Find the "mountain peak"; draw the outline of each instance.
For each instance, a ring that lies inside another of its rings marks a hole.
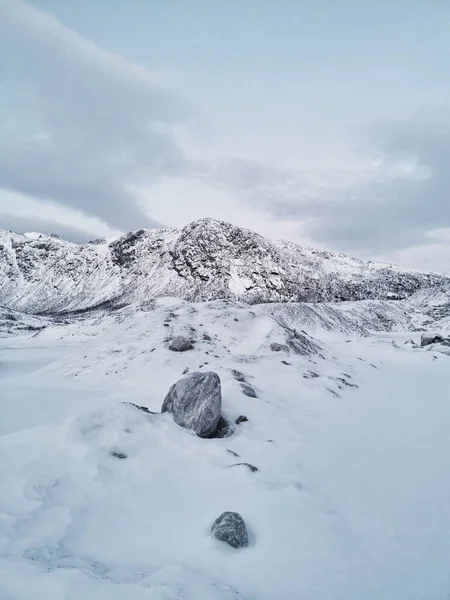
[[[110,242],[76,245],[52,236],[36,234],[21,235],[0,231],[0,306],[31,312],[56,312],[86,309],[106,303],[110,306],[164,296],[176,296],[189,300],[199,301],[226,298],[249,302],[315,302],[348,300],[404,298],[418,290],[450,282],[450,278],[436,274],[422,273],[372,262],[368,263],[346,256],[300,246],[291,242],[273,241],[253,232],[216,219],[204,218],[195,221],[178,230],[155,230],[143,229],[128,233]]]

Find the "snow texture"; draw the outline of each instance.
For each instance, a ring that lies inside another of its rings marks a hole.
[[[313,302],[376,299],[384,300],[405,298],[421,289],[450,283],[450,279],[442,275],[418,272],[390,265],[363,261],[282,241],[272,241],[252,232],[221,221],[204,219],[194,222],[180,230],[139,230],[109,242],[78,245],[44,234],[22,235],[0,229],[0,306],[30,313],[61,313],[101,306],[114,307],[164,296],[176,296],[192,301],[205,301],[223,298],[253,303],[270,302]]]
[[[193,430],[199,437],[208,437],[213,435],[217,427],[221,413],[222,401],[220,378],[215,372],[196,372],[185,376],[172,386],[164,400],[161,411],[172,413],[175,422],[182,427]]]

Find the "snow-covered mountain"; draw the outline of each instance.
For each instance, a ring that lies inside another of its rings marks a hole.
[[[444,276],[421,273],[273,241],[224,223],[204,219],[178,231],[139,231],[109,242],[101,240],[80,246],[49,236],[0,232],[0,454],[8,458],[0,463],[0,600],[106,598],[212,600],[361,600],[442,600],[448,596],[450,472],[448,467],[450,410],[445,392],[450,384],[448,345],[420,347],[421,330],[450,330],[450,280]],[[162,409],[168,389],[209,372],[220,382],[223,435],[201,438]],[[218,515],[237,511],[249,532],[247,548],[226,547],[211,534]],[[182,335],[188,343],[186,352],[173,351],[173,341]]]
[[[252,303],[271,302],[312,302],[404,298],[419,290],[449,283],[450,279],[443,275],[419,272],[381,263],[366,262],[343,255],[300,246],[290,242],[269,240],[253,232],[217,220],[204,219],[194,222],[179,230],[138,230],[109,242],[98,240],[82,245],[73,244],[57,237],[34,233],[23,235],[0,229],[0,306],[31,313],[52,313],[87,309],[105,303],[115,306],[165,296],[175,296],[192,301],[231,299]]]

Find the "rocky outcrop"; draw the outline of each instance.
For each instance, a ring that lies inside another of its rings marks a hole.
[[[112,241],[78,245],[44,234],[19,234],[0,229],[0,306],[32,313],[61,313],[69,311],[85,311],[97,307],[109,308],[163,296],[175,296],[192,301],[204,301],[222,298],[252,303],[283,302],[316,302],[371,299],[401,299],[421,289],[450,283],[450,278],[438,274],[422,273],[389,265],[363,261],[287,242],[269,240],[251,231],[209,218],[193,222],[180,230],[141,230],[124,235]]]
[[[421,346],[424,347],[432,344],[439,343],[443,342],[444,338],[442,335],[435,333],[423,333],[421,336]]]

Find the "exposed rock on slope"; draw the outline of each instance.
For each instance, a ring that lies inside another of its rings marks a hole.
[[[269,240],[248,230],[209,218],[191,223],[181,230],[140,230],[123,236],[111,242],[76,245],[51,236],[35,234],[20,235],[0,229],[0,306],[33,313],[50,313],[88,309],[98,305],[115,306],[162,296],[177,296],[193,302],[226,298],[254,303],[263,302],[314,302],[372,299],[393,299],[404,298],[420,289],[450,282],[450,278],[436,274],[422,273],[389,265],[362,261],[346,256],[299,246],[290,242]]]

